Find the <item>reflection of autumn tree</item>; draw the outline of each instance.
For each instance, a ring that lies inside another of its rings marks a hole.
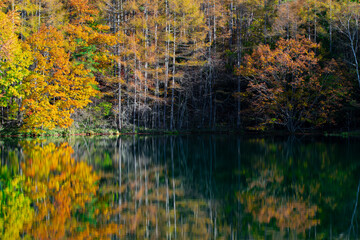
[[[306,229],[306,236],[315,237],[315,231],[318,235],[323,234],[324,238],[341,235],[350,224],[351,207],[356,196],[357,183],[354,177],[358,169],[359,164],[353,161],[339,160],[339,155],[344,159],[350,159],[348,154],[353,151],[357,151],[357,145],[349,145],[348,149],[344,150],[343,146],[336,143],[329,143],[315,139],[301,140],[290,136],[286,141],[267,141],[267,139],[251,139],[246,142],[244,147],[251,153],[244,159],[250,166],[251,171],[246,171],[247,188],[242,191],[239,197],[251,219],[264,224],[257,224],[261,228],[260,233],[270,226],[278,228],[286,230],[293,229],[292,233],[303,233]],[[310,224],[304,228],[299,222],[308,214],[309,216],[307,220]],[[287,224],[285,219],[296,219]],[[256,231],[253,223],[252,232]],[[303,215],[297,216],[301,211]],[[301,210],[305,207],[307,211]]]
[[[99,238],[103,239],[112,235],[117,227],[112,224],[106,224],[98,228],[96,224],[91,224],[91,219],[99,219],[106,218],[106,214],[110,214],[105,205],[97,202],[95,197],[98,189],[97,182],[99,178],[89,165],[84,162],[77,162],[70,156],[73,152],[72,148],[65,143],[57,147],[52,143],[42,147],[33,142],[25,142],[23,145],[26,158],[26,162],[22,164],[24,174],[27,178],[25,188],[35,207],[35,213],[33,225],[28,231],[36,239],[60,239],[69,237],[82,239],[87,238]]]
[[[317,206],[310,203],[309,198],[304,197],[304,186],[298,185],[291,185],[290,190],[285,184],[283,173],[275,169],[260,170],[260,176],[249,181],[248,189],[244,193],[240,195],[240,199],[245,205],[246,211],[252,214],[255,219],[261,223],[270,223],[272,219],[276,219],[276,226],[283,230],[287,229],[294,230],[298,233],[305,233],[305,230],[317,225],[318,221],[314,218],[317,210]]]

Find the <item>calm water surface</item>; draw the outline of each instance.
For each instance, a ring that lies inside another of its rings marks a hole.
[[[198,239],[358,239],[360,230],[360,205],[358,207],[360,182],[360,139],[302,137],[262,138],[252,138],[227,135],[185,135],[187,136],[105,137],[72,137],[67,139],[41,140],[0,140],[1,162],[0,189],[0,239]]]

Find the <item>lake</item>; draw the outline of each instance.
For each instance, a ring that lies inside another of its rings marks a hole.
[[[181,135],[175,136],[74,137],[47,140],[27,140],[9,139],[0,141],[1,170],[0,183],[1,192],[0,239],[28,238],[33,239],[265,239],[355,239],[359,238],[360,210],[358,205],[360,185],[360,139],[355,138],[305,137],[243,137],[231,135]]]

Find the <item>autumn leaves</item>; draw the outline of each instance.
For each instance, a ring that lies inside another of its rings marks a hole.
[[[333,120],[333,114],[341,105],[342,100],[346,99],[350,88],[349,82],[344,80],[337,69],[337,65],[334,60],[323,63],[324,67],[320,66],[320,61],[315,52],[320,46],[305,38],[299,37],[299,39],[281,39],[277,42],[276,46],[273,50],[267,45],[260,45],[252,54],[245,57],[244,64],[237,72],[249,80],[247,91],[241,95],[245,96],[250,105],[254,115],[260,119],[260,123],[257,128],[264,129],[267,125],[272,124],[285,126],[291,132],[295,132],[304,128],[307,124],[311,126],[318,126]]]
[[[77,62],[74,56],[80,47],[74,40],[83,36],[84,46],[95,44],[86,42],[88,33],[83,30],[79,19],[72,20],[64,26],[65,32],[50,26],[42,25],[38,30],[30,29],[24,34],[19,24],[26,24],[20,21],[19,11],[22,9],[20,3],[16,11],[0,12],[0,22],[3,30],[0,34],[2,40],[1,45],[1,69],[1,83],[2,89],[1,106],[9,108],[14,119],[19,120],[24,131],[36,131],[58,127],[67,128],[72,124],[71,114],[78,108],[83,108],[90,102],[90,98],[97,94],[95,78],[85,64]],[[29,34],[28,38],[22,41],[18,38],[17,33],[23,36]],[[79,27],[82,35],[77,31]]]
[[[10,121],[16,119],[19,105],[19,99],[24,97],[23,87],[20,83],[31,73],[28,69],[32,61],[31,55],[29,51],[26,51],[27,47],[20,41],[18,40],[18,36],[16,35],[17,25],[19,21],[18,15],[14,12],[10,12],[6,14],[0,11],[0,106],[8,109],[8,117]]]
[[[173,130],[185,128],[215,128],[225,126],[241,128],[262,129],[268,126],[285,126],[290,131],[297,131],[305,125],[317,127],[325,123],[333,123],[333,111],[342,101],[349,90],[341,76],[334,73],[337,64],[330,59],[348,59],[345,66],[357,72],[348,74],[348,78],[359,76],[357,36],[359,14],[353,4],[346,4],[341,1],[305,0],[276,2],[272,1],[200,0],[105,0],[101,1],[83,0],[31,0],[3,1],[0,16],[0,93],[1,125],[19,127],[25,132],[37,132],[58,127],[69,128],[75,120],[77,127],[85,125],[92,127],[111,128],[136,132],[136,129],[154,129]],[[96,114],[93,110],[106,105],[109,110],[106,114]],[[303,36],[315,43],[321,42],[321,48],[301,39],[297,36]],[[305,48],[303,52],[293,52]]]
[[[108,82],[108,93],[113,95],[116,101],[117,126],[120,130],[123,126],[132,126],[134,132],[136,127],[147,127],[169,129],[174,129],[178,124],[177,113],[180,99],[184,98],[183,86],[190,83],[184,76],[192,67],[202,65],[201,52],[205,47],[206,28],[204,18],[200,8],[200,1],[178,0],[163,0],[147,1],[142,0],[138,1],[106,1],[104,8],[109,16],[109,23],[117,38],[118,42],[113,51],[116,64],[113,71],[113,75]]]
[[[176,93],[187,65],[196,66],[202,64],[200,52],[205,47],[206,28],[203,15],[200,9],[200,2],[186,0],[172,1],[100,1],[78,0],[58,1],[54,0],[34,1],[3,1],[0,18],[1,75],[1,89],[2,125],[11,124],[10,118],[26,132],[36,132],[57,127],[67,128],[72,125],[74,111],[86,107],[94,96],[105,96],[104,100],[118,107],[112,111],[118,120],[119,129],[124,124],[136,126],[157,120],[156,126],[160,127],[160,115],[164,111],[163,127],[175,127]],[[168,118],[171,114],[170,124]],[[171,105],[170,109],[165,105]]]
[[[75,109],[84,107],[90,102],[89,97],[95,96],[96,91],[91,85],[96,85],[95,78],[90,76],[90,71],[84,68],[82,64],[76,65],[71,62],[70,58],[70,54],[67,48],[68,44],[61,33],[57,29],[43,27],[36,35],[30,38],[28,42],[32,50],[32,56],[36,59],[37,63],[35,68],[24,83],[26,97],[23,102],[22,110],[25,111],[24,125],[24,129],[30,130],[35,129],[52,129],[56,126],[66,128],[70,126],[72,122],[71,115]]]

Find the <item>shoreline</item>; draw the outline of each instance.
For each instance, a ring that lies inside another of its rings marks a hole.
[[[22,133],[15,131],[4,132],[0,132],[0,139],[11,138],[29,138],[52,137],[86,136],[118,136],[149,135],[182,135],[203,134],[226,135],[258,136],[266,137],[291,136],[313,136],[336,137],[343,137],[343,138],[360,136],[360,130],[355,130],[347,132],[337,131],[330,132],[326,131],[318,131],[302,132],[292,133],[285,131],[248,131],[231,129],[215,130],[204,129],[196,130],[173,131],[163,130],[150,130],[152,129],[141,131],[137,130],[136,132],[131,131],[127,131],[121,132],[117,130],[113,129],[94,129],[86,131],[78,131],[80,132],[62,130],[56,129],[58,130],[53,130],[43,133]]]

